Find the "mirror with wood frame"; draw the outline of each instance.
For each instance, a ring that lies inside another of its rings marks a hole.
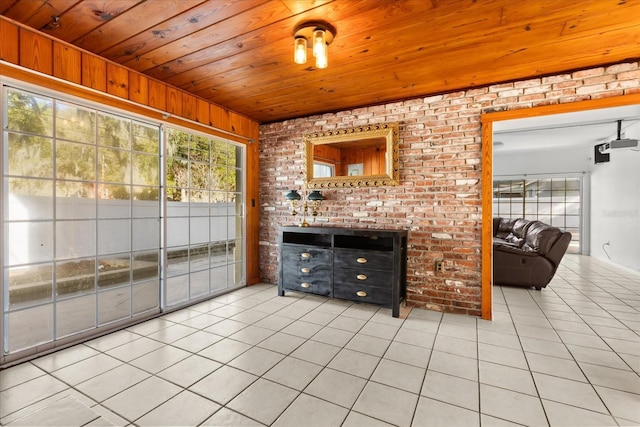
[[[307,188],[367,187],[397,185],[399,172],[399,156],[398,123],[383,123],[378,124],[314,133],[304,135],[307,176],[306,176]]]

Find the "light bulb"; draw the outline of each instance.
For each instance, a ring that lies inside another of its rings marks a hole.
[[[316,68],[320,69],[327,68],[328,64],[328,54],[326,44],[323,52],[319,52],[321,53],[316,57]]]
[[[294,41],[294,62],[298,64],[305,64],[307,61],[307,42],[306,38],[302,37],[297,37]]]
[[[322,54],[324,51],[326,57],[326,47],[325,30],[315,30],[313,33],[313,54],[315,58]]]

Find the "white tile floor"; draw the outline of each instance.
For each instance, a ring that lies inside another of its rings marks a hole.
[[[0,372],[0,425],[194,425],[219,426],[242,425],[304,426],[505,426],[509,425],[558,426],[624,426],[640,424],[640,275],[587,257],[567,255],[551,285],[541,291],[508,287],[494,288],[494,322],[471,317],[413,309],[405,320],[391,317],[390,310],[292,293],[279,298],[273,285],[252,286]]]

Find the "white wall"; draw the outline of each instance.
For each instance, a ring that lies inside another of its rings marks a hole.
[[[494,150],[493,172],[494,176],[507,175],[540,174],[571,173],[581,173],[590,169],[592,151],[584,147],[578,147],[574,146],[550,150],[518,150],[506,152],[501,152],[499,148]]]
[[[640,270],[640,147],[634,150],[628,149],[611,150],[609,163],[591,164],[592,188],[592,202],[591,206],[592,228],[592,256],[612,262],[634,270]],[[627,138],[640,138],[640,124],[635,124],[632,129],[627,129]],[[605,246],[607,254],[602,247],[606,242],[610,243]]]

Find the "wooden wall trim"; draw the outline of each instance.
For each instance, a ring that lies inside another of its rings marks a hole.
[[[535,107],[500,111],[495,111],[487,112],[481,115],[482,124],[491,122],[541,116],[547,115],[568,113],[588,110],[622,106],[634,104],[640,104],[640,93],[586,100],[568,103],[554,104]]]
[[[107,86],[106,78],[107,72],[106,62],[95,56],[84,52],[82,52],[81,59],[81,64],[76,64],[74,66],[81,65],[82,75],[81,85],[90,88],[94,89],[100,92],[106,92]]]
[[[69,48],[69,46],[56,42],[54,42],[53,49],[53,76],[65,80],[78,84],[82,84],[82,69],[76,65],[81,62],[81,53],[77,50]]]
[[[481,310],[481,317],[486,320],[492,320],[492,267],[493,263],[492,258],[493,254],[492,247],[492,215],[493,171],[492,167],[493,159],[492,140],[493,126],[493,122],[490,121],[482,124],[482,183],[481,187],[482,211],[481,218],[482,222],[481,239],[481,293],[482,297]]]
[[[0,34],[3,36],[0,40],[0,60],[4,60],[13,63],[17,64],[19,60],[19,47],[17,41],[19,38],[18,31],[19,33],[19,27],[11,23],[6,20],[0,19]]]
[[[129,70],[129,84],[130,88],[129,93],[129,99],[133,102],[145,105],[149,105],[149,81],[148,77],[142,75]]]
[[[162,122],[191,129],[244,144],[258,140],[258,133],[252,136],[245,136],[212,127],[202,123],[194,122],[182,117],[168,113],[164,111],[104,92],[88,87],[40,73],[36,73],[26,68],[7,63],[0,59],[0,76],[4,76],[48,89],[57,91],[93,102],[124,110]]]

